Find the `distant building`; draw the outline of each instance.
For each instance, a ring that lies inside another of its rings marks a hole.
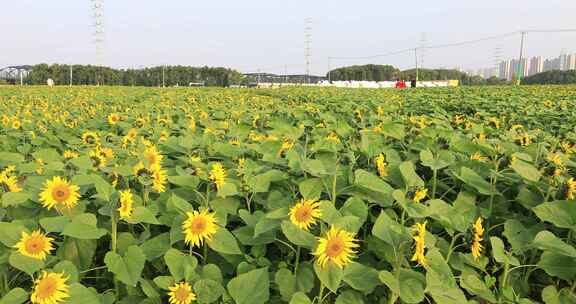
[[[530,60],[529,76],[530,75],[532,75],[537,74],[543,72],[544,68],[544,62],[541,56],[536,56],[538,57],[532,57]]]
[[[544,62],[544,64],[543,71],[560,70],[561,68],[560,62],[560,58],[555,58],[553,59],[546,59]]]
[[[576,54],[569,54],[566,59],[566,63],[565,70],[575,70],[576,68]]]

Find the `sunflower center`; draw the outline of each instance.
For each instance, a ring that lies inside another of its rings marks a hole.
[[[61,203],[65,201],[69,198],[70,194],[70,189],[69,191],[68,187],[60,185],[61,186],[56,186],[52,191],[52,196],[57,202]]]
[[[344,248],[344,245],[340,239],[333,239],[328,242],[326,249],[326,254],[327,256],[332,258],[336,257],[340,255]]]
[[[174,292],[174,296],[178,301],[183,302],[187,299],[189,294],[188,290],[185,289],[180,287]]]
[[[55,293],[57,290],[57,282],[54,278],[47,276],[49,277],[44,278],[38,283],[36,291],[39,299],[46,299],[52,297]]]
[[[157,159],[155,154],[151,153],[148,153],[145,157],[149,162],[151,164],[155,164]]]
[[[191,227],[190,228],[193,233],[201,233],[205,231],[207,224],[205,219],[201,218],[196,218],[192,223]]]
[[[41,239],[37,238],[31,238],[25,243],[25,247],[27,252],[34,255],[37,254],[41,253],[43,250],[43,242]]]
[[[309,220],[311,213],[311,212],[310,208],[306,207],[302,207],[298,209],[295,214],[295,217],[297,221],[302,222]]]

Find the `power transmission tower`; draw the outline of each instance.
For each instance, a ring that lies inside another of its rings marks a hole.
[[[104,45],[105,41],[104,20],[104,0],[92,0],[93,4],[94,31],[95,54],[96,64],[98,66],[104,66]],[[99,85],[98,77],[96,74],[96,84]]]
[[[310,84],[310,64],[311,50],[312,28],[312,19],[310,18],[306,18],[305,20],[304,37],[305,53],[306,75],[306,82]]]
[[[426,52],[427,39],[427,36],[425,32],[422,32],[421,34],[419,46],[420,50],[419,56],[420,56],[419,60],[419,64],[423,69],[424,65]]]
[[[524,48],[524,42],[526,34],[526,32],[522,30],[521,35],[520,49],[519,60],[517,66],[518,66],[517,71],[517,78],[518,84],[519,84],[521,80],[524,73],[524,69],[522,64]]]

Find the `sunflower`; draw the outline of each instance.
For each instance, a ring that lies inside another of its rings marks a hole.
[[[482,226],[482,219],[480,216],[476,221],[473,226],[474,237],[473,238],[473,243],[471,247],[472,254],[475,260],[476,260],[481,256],[483,248],[482,241],[483,239],[484,229]]]
[[[339,137],[338,136],[335,132],[331,132],[327,137],[326,135],[326,140],[327,140],[334,143],[339,143],[341,142]]]
[[[70,297],[69,290],[69,286],[67,283],[68,277],[65,277],[64,273],[50,273],[43,271],[40,277],[36,279],[33,291],[31,295],[30,301],[35,304],[56,304],[64,302],[64,300]]]
[[[121,191],[120,192],[120,207],[116,210],[118,210],[121,218],[123,219],[127,219],[131,217],[134,208],[133,207],[133,196],[129,189]]]
[[[221,163],[216,163],[212,164],[212,170],[211,170],[209,175],[209,179],[214,182],[216,186],[218,191],[220,191],[223,186],[224,185],[227,174]]]
[[[169,131],[163,130],[160,135],[159,141],[162,142],[163,142],[167,141],[170,135]]]
[[[63,153],[63,155],[66,159],[70,159],[79,157],[79,154],[73,151],[69,150],[65,150]]]
[[[481,152],[476,152],[470,156],[470,160],[482,162],[484,162],[488,161],[488,158],[480,153]]]
[[[166,184],[167,176],[166,171],[159,165],[153,165],[155,166],[151,166],[151,171],[153,180],[153,184],[152,188],[157,192],[159,193],[163,193],[164,192],[166,188]]]
[[[415,234],[413,238],[415,242],[415,251],[412,257],[411,261],[417,261],[418,264],[422,266],[427,266],[427,261],[425,255],[425,242],[426,226],[426,222],[421,223],[416,223],[415,228]]]
[[[146,148],[143,154],[144,158],[147,160],[149,165],[152,166],[157,165],[161,165],[162,159],[163,161],[163,156],[160,154],[155,146],[151,146]]]
[[[569,178],[566,183],[566,199],[569,200],[574,200],[576,196],[576,181],[573,179],[575,178]]]
[[[57,176],[51,180],[47,180],[44,184],[43,190],[40,194],[40,200],[43,206],[49,210],[55,207],[57,208],[61,207],[69,209],[74,208],[77,204],[80,197],[79,191],[79,187],[70,183],[66,180],[62,178]]]
[[[109,114],[107,118],[108,122],[111,125],[115,125],[119,120],[120,122],[120,116],[118,114],[112,113],[114,114]]]
[[[14,118],[12,122],[12,128],[15,129],[19,129],[21,127],[22,123],[18,119]]]
[[[386,161],[385,163],[385,158],[384,154],[380,153],[375,159],[375,163],[380,177],[386,177],[388,174],[386,166],[387,166]]]
[[[332,262],[337,266],[341,268],[345,267],[346,265],[350,263],[355,253],[355,248],[359,247],[357,241],[352,233],[346,231],[333,226],[332,226],[325,236],[318,238],[318,245],[316,249],[313,253],[317,257],[317,262],[321,267],[325,267],[328,262]]]
[[[420,189],[415,192],[413,199],[414,202],[419,203],[427,196],[428,190],[427,188],[422,188],[424,189]]]
[[[281,157],[284,152],[289,150],[293,147],[293,143],[286,139],[285,138],[280,149],[277,154],[279,158],[280,157]]]
[[[290,209],[289,213],[290,217],[290,221],[297,226],[302,229],[308,231],[310,227],[316,223],[316,219],[320,218],[322,214],[319,208],[320,204],[314,200],[307,200],[303,199]]]
[[[40,260],[45,260],[47,255],[54,249],[52,242],[54,239],[47,236],[39,230],[36,230],[29,234],[26,232],[22,232],[20,241],[13,247],[17,249],[19,253],[25,256]]]
[[[100,139],[97,133],[90,131],[83,133],[82,138],[83,143],[87,145],[91,145],[99,143]]]
[[[187,212],[187,219],[183,222],[182,226],[185,237],[185,243],[189,244],[193,247],[199,247],[205,242],[203,240],[210,241],[218,229],[217,222],[214,214],[209,212],[208,210],[204,210],[199,212],[195,210],[191,212]]]
[[[180,282],[182,283],[177,283],[169,288],[169,294],[168,292],[169,300],[169,304],[189,304],[196,300],[196,296],[192,290],[192,287],[186,282]]]
[[[18,179],[14,176],[10,176],[8,175],[11,171],[6,170],[0,173],[0,190],[2,190],[5,192],[21,192],[22,190],[18,184]]]
[[[98,168],[102,168],[106,167],[107,163],[107,159],[106,158],[98,149],[92,150],[88,153],[89,157],[92,162],[93,167]]]

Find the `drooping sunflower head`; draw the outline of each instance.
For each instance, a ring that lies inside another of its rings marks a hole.
[[[418,264],[422,266],[427,266],[427,261],[425,255],[425,246],[426,222],[421,223],[416,223],[414,230],[414,234],[413,238],[415,243],[414,253],[411,260],[413,261],[417,261]]]
[[[181,282],[169,287],[169,291],[168,295],[170,304],[189,304],[196,300],[196,294],[192,291],[192,287],[186,282]]]
[[[224,184],[227,174],[221,163],[216,163],[212,164],[212,168],[209,175],[209,179],[214,182],[218,190],[220,190]]]
[[[128,189],[126,190],[120,191],[120,206],[118,209],[120,216],[122,219],[126,219],[130,218],[133,212],[133,196],[130,190]]]
[[[382,153],[375,158],[375,161],[378,173],[380,177],[384,177],[388,176],[387,167],[387,165],[385,161],[385,155]]]
[[[79,191],[79,187],[70,183],[66,180],[57,176],[45,182],[43,190],[40,194],[40,200],[43,206],[48,209],[56,208],[58,209],[62,208],[69,209],[74,208],[77,204],[80,197]]]
[[[167,174],[165,170],[159,165],[155,165],[151,166],[151,169],[153,181],[153,190],[159,193],[163,193],[164,192],[166,188]]]
[[[200,247],[206,241],[210,241],[218,229],[217,221],[216,220],[215,215],[207,210],[203,210],[199,212],[195,210],[191,212],[187,212],[187,218],[184,222],[182,226],[185,237],[185,243],[193,247]]]
[[[94,168],[102,168],[106,167],[107,163],[107,160],[105,156],[97,149],[89,151],[89,157],[91,161]]]
[[[566,199],[569,200],[574,200],[576,197],[576,180],[573,179],[575,178],[569,178],[566,183]]]
[[[302,229],[308,231],[310,227],[315,224],[317,219],[321,217],[320,204],[314,200],[306,200],[302,199],[302,200],[290,209],[289,213],[290,217],[290,221],[297,226]]]
[[[110,125],[114,125],[118,123],[120,120],[120,116],[118,114],[112,113],[113,114],[109,114],[107,118],[108,122]]]
[[[421,188],[423,189],[418,189],[414,194],[413,200],[415,203],[419,203],[427,196],[428,190],[427,188]]]
[[[82,138],[83,143],[87,145],[91,145],[98,144],[100,141],[100,139],[97,133],[90,131],[83,133]]]
[[[40,260],[45,260],[47,256],[54,248],[52,242],[53,242],[53,238],[48,237],[38,229],[30,234],[23,232],[19,241],[14,247],[18,250],[19,253],[25,256]]]
[[[0,173],[0,192],[21,192],[22,190],[18,182],[18,180],[16,176],[9,176],[7,171]]]
[[[473,233],[474,231],[473,241],[471,249],[472,254],[475,260],[478,260],[481,256],[483,248],[482,242],[483,240],[484,229],[482,226],[482,219],[480,216],[476,221],[473,226]]]
[[[355,248],[359,247],[357,241],[352,233],[346,231],[333,226],[332,226],[325,236],[318,238],[318,244],[316,249],[313,254],[316,256],[317,262],[321,267],[325,267],[328,263],[332,263],[337,266],[342,268],[351,262],[355,254]]]
[[[64,273],[49,273],[44,271],[37,280],[36,278],[33,291],[31,295],[30,301],[35,304],[56,304],[64,302],[68,298],[70,297],[69,290],[69,286],[67,283],[68,277],[66,277]]]

